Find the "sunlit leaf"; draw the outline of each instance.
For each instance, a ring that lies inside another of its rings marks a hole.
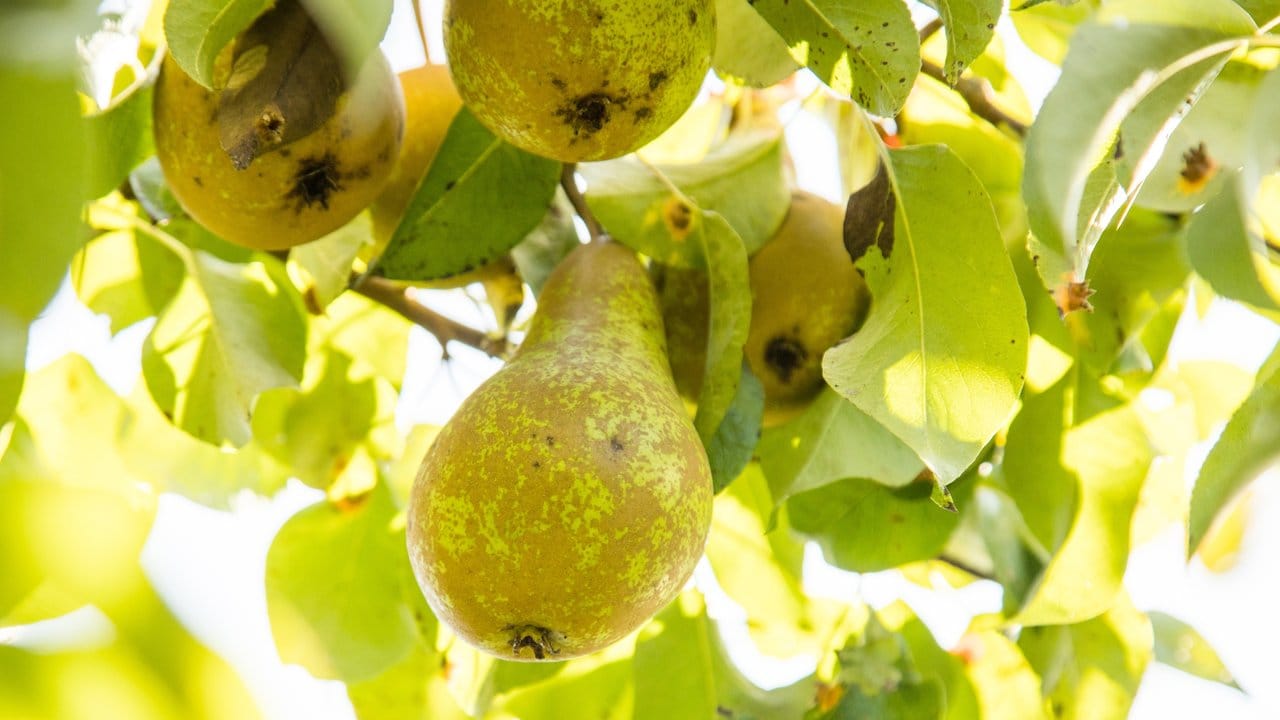
[[[1015,28],[1023,42],[1037,54],[1054,64],[1061,65],[1071,37],[1075,32],[1079,24],[1089,17],[1097,8],[1100,0],[1085,0],[1068,4],[1057,2],[1025,2],[1013,5],[1018,10],[1010,14]]]
[[[1222,192],[1210,199],[1193,218],[1187,230],[1188,256],[1197,273],[1211,285],[1215,293],[1266,310],[1280,310],[1280,268],[1270,262],[1264,241],[1246,225],[1246,209],[1238,175],[1234,174],[1226,182]]]
[[[752,87],[768,87],[784,79],[800,67],[790,54],[786,43],[770,25],[755,11],[747,0],[716,0],[716,20],[717,40],[712,64],[717,71],[739,79]]]
[[[705,369],[694,425],[705,445],[711,445],[737,395],[743,366],[743,348],[751,320],[751,304],[747,252],[740,237],[722,217],[714,212],[703,212],[698,214],[691,232],[707,260],[709,270],[709,323]]]
[[[522,151],[494,136],[465,109],[458,113],[389,244],[376,265],[375,272],[393,280],[430,280],[455,275],[491,262],[516,245],[542,221],[556,191],[561,164]]]
[[[892,251],[887,258],[874,248],[859,261],[875,301],[860,332],[824,355],[824,377],[834,389],[900,438],[923,459],[945,484],[960,476],[1009,416],[1022,385],[1028,341],[1025,307],[986,194],[971,172],[943,146],[929,146],[892,152],[892,170],[898,207]]]
[[[0,11],[0,97],[4,97],[4,111],[0,113],[0,257],[0,315],[8,316],[0,324],[17,327],[33,320],[59,287],[70,259],[85,237],[80,221],[87,169],[86,134],[77,93],[78,69],[74,35],[88,29],[96,4],[81,0],[51,6],[7,3]]]
[[[305,508],[287,522],[278,533],[268,553],[266,574],[267,608],[277,649],[283,662],[300,664],[315,677],[351,681],[369,680],[409,654],[415,641],[415,621],[404,589],[406,558],[403,529],[392,524],[397,511],[386,488],[380,485],[366,495],[338,504],[325,501]]]
[[[384,306],[372,302],[357,294],[348,292],[341,295],[328,306],[323,316],[310,318],[308,341],[309,353],[321,352],[327,346],[373,368],[379,377],[399,388],[405,374],[410,322]]]
[[[379,458],[392,457],[399,450],[399,438],[394,426],[395,393],[389,383],[371,374],[367,366],[357,367],[348,356],[333,352],[312,354],[301,389],[281,388],[263,392],[256,404],[252,424],[255,441],[262,450],[276,459],[291,475],[316,488],[327,489],[342,473],[362,471],[352,463],[357,449],[363,447]],[[373,468],[367,468],[366,484],[374,483]]]
[[[848,479],[792,496],[786,503],[792,526],[796,531],[819,544],[828,562],[845,569],[860,572],[883,570],[937,555],[959,522],[959,515],[939,509],[930,498],[932,484],[925,482],[914,482],[900,488],[890,488],[870,480]],[[959,483],[954,489],[959,505],[964,506],[973,483]]]
[[[353,262],[362,248],[372,243],[372,223],[368,213],[362,213],[342,227],[315,241],[292,248],[289,253],[289,270],[301,292],[308,311],[317,315],[349,287]]]
[[[720,492],[736,479],[752,458],[761,430],[761,421],[764,409],[763,387],[744,364],[736,393],[723,419],[706,448],[715,491]]]
[[[1014,642],[1000,632],[991,630],[971,631],[963,636],[951,652],[964,663],[964,672],[977,699],[977,716],[986,720],[1049,720],[1040,692],[1040,678]],[[951,696],[949,692],[949,711]]]
[[[148,387],[160,408],[181,428],[201,439],[216,445],[228,442],[240,446],[250,439],[250,411],[257,394],[270,388],[296,386],[302,371],[306,327],[300,304],[290,285],[260,261],[247,265],[231,264],[197,250],[179,292],[160,316],[145,344],[142,363]]]
[[[944,69],[948,82],[954,84],[963,70],[981,54],[994,35],[995,25],[1001,14],[1002,4],[1001,0],[926,0],[938,13],[944,24],[947,42],[947,59]]]
[[[696,164],[659,166],[659,171],[701,210],[715,212],[728,222],[750,254],[770,239],[781,224],[791,203],[790,190],[786,184],[781,137],[775,130],[736,134]],[[614,238],[661,263],[678,267],[705,267],[705,257],[698,243],[689,236],[696,229],[690,209],[653,170],[634,160],[625,158],[608,162],[587,164],[578,168],[588,182],[586,198],[593,213]]]
[[[912,481],[923,468],[923,463],[905,444],[856,406],[829,389],[824,389],[803,414],[784,424],[768,429],[762,434],[758,447],[762,467],[775,497],[779,502],[792,495],[848,478],[866,478],[891,487],[900,487]]]
[[[238,34],[249,26],[253,20],[271,5],[270,0],[169,0],[164,19],[165,36],[171,56],[186,73],[202,85],[212,88],[214,77],[214,62],[220,52]]]
[[[149,238],[127,231],[121,230],[102,234],[90,241],[73,260],[71,266],[71,282],[80,300],[92,310],[110,316],[113,334],[143,319],[157,315],[168,303],[178,290],[185,272],[181,259]]]
[[[1069,375],[1048,391],[1028,397],[1010,429],[1001,471],[1006,485],[1029,529],[1052,557],[1017,618],[1024,625],[1071,623],[1091,618],[1111,606],[1120,589],[1128,557],[1131,518],[1152,457],[1140,419],[1130,406],[1122,406],[1084,418],[1075,403],[1086,391]]]
[[[1277,349],[1259,371],[1256,384],[1251,394],[1235,412],[1203,464],[1192,495],[1188,534],[1188,553],[1194,553],[1215,519],[1237,493],[1280,457],[1280,349]]]
[[[1144,671],[1152,656],[1152,629],[1147,617],[1134,608],[1126,595],[1121,594],[1113,607],[1104,614],[1079,624],[1043,626],[1024,628],[1017,642],[1032,667],[1041,676],[1043,693],[1053,711],[1053,717],[1063,720],[1122,720],[1126,718]]]
[[[1220,683],[1236,689],[1240,689],[1230,673],[1210,644],[1193,627],[1163,612],[1149,612],[1148,616],[1154,633],[1154,660],[1204,679]]]
[[[836,0],[809,0],[793,3],[788,0],[755,0],[752,5],[777,31],[788,44],[796,61],[809,67],[817,77],[837,92],[848,95],[861,106],[877,115],[892,116],[900,109],[919,71],[919,37],[906,6],[896,0],[874,0],[869,2],[849,3]]]
[[[1031,249],[1045,287],[1059,291],[1070,283],[1082,281],[1097,238],[1120,209],[1127,189],[1106,172],[1112,157],[1122,154],[1134,170],[1133,182],[1141,182],[1173,128],[1218,73],[1227,58],[1257,28],[1247,14],[1228,0],[1180,0],[1155,4],[1134,0],[1108,4],[1075,34],[1061,79],[1050,93],[1028,135],[1024,193],[1034,238]],[[1123,123],[1119,150],[1115,147]]]
[[[100,197],[120,186],[134,168],[154,152],[151,130],[152,91],[150,85],[144,85],[117,100],[112,106],[86,118],[91,163],[86,196],[90,198]]]

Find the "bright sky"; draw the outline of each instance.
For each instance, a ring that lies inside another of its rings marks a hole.
[[[244,494],[230,513],[212,511],[175,496],[165,496],[142,561],[157,588],[194,633],[239,670],[268,717],[277,720],[347,719],[354,716],[341,683],[315,681],[301,667],[281,665],[271,639],[263,586],[266,551],[278,527],[297,510],[322,498],[322,493],[294,483],[271,500]],[[1125,581],[1139,609],[1166,611],[1193,624],[1211,641],[1251,697],[1155,664],[1148,671],[1131,715],[1136,720],[1201,717],[1259,720],[1280,717],[1280,686],[1276,683],[1274,654],[1280,635],[1280,577],[1273,560],[1280,555],[1280,478],[1274,476],[1255,484],[1252,516],[1237,566],[1222,575],[1210,573],[1197,561],[1188,565],[1182,560],[1183,532],[1174,528],[1134,552]],[[904,598],[935,633],[943,648],[955,643],[974,614],[999,611],[999,586],[980,582],[958,591],[941,584],[932,593],[909,583],[895,572],[858,575],[831,568],[811,546],[805,561],[806,587],[813,593],[847,600],[861,598],[877,608]],[[33,371],[72,351],[87,356],[116,391],[126,394],[140,375],[140,345],[151,325],[147,322],[110,338],[106,317],[93,316],[65,287],[33,330],[27,364]],[[403,428],[419,422],[444,423],[462,398],[498,367],[497,362],[466,349],[454,349],[455,362],[442,367],[437,344],[424,332],[414,330],[397,420]],[[1183,359],[1223,359],[1254,370],[1280,335],[1276,327],[1229,303],[1216,303],[1202,322],[1191,313],[1175,340],[1173,357]],[[726,638],[747,674],[765,687],[786,684],[812,671],[813,657],[779,661],[760,656],[749,641],[741,611],[724,600],[704,566],[695,581],[708,594],[711,612],[725,622]],[[800,186],[834,198],[838,178],[833,141],[817,124],[801,117],[788,130]],[[10,639],[22,645],[54,647],[110,634],[105,619],[91,610],[10,633]],[[1037,107],[1057,70],[1022,47],[1006,22],[1000,29],[1010,55],[1009,66]],[[407,0],[399,0],[385,47],[397,70],[418,65],[423,58]],[[476,326],[487,322],[474,304],[453,294],[433,293],[430,304]],[[438,17],[439,1],[427,2],[429,17]],[[441,43],[438,33],[431,41],[438,59]]]

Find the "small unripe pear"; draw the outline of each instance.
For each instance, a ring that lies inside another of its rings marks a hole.
[[[574,249],[547,280],[525,341],[511,361],[465,400],[426,454],[409,501],[407,537],[411,562],[423,592],[439,619],[476,648],[513,660],[560,660],[598,651],[635,630],[677,595],[703,552],[711,517],[712,486],[706,454],[676,392],[666,357],[662,323],[653,286],[633,252],[617,244],[597,242]]]
[[[445,5],[445,47],[453,77],[467,106],[484,125],[511,144],[536,154],[566,162],[609,159],[629,153],[657,137],[683,114],[697,95],[710,64],[715,42],[715,0],[679,0],[660,3],[636,0],[451,0]]]
[[[752,294],[752,316],[744,353],[753,374],[760,380],[766,397],[765,425],[777,425],[802,411],[823,386],[821,355],[862,326],[871,301],[865,282],[843,246],[843,208],[810,193],[796,191],[784,222],[771,239],[750,258],[749,271]],[[696,400],[703,378],[709,310],[705,272],[665,267],[654,277],[660,290],[671,363],[678,388],[687,399]]]

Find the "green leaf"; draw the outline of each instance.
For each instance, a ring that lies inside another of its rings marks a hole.
[[[1083,278],[1097,237],[1121,208],[1125,186],[1097,174],[1108,167],[1123,122],[1120,152],[1144,173],[1169,134],[1230,56],[1257,29],[1249,16],[1228,0],[1177,0],[1156,4],[1133,0],[1108,4],[1076,33],[1059,82],[1049,94],[1028,135],[1024,193],[1035,241],[1031,247],[1044,285],[1053,291]],[[1139,172],[1128,185],[1141,182],[1143,175]],[[1095,186],[1088,188],[1092,172]]]
[[[1239,686],[1210,644],[1193,628],[1184,622],[1162,612],[1148,612],[1154,635],[1154,657],[1156,661],[1204,679],[1223,684],[1238,690]]]
[[[845,691],[837,707],[832,712],[819,717],[837,720],[931,720],[943,718],[946,701],[944,682],[936,666],[925,676],[916,662],[915,649],[923,651],[928,659],[936,659],[937,647],[930,634],[901,602],[885,609],[883,617],[871,612],[862,632],[847,643],[838,653],[840,671],[839,680]],[[910,646],[906,634],[910,634],[915,641],[914,647]]]
[[[635,693],[633,720],[701,720],[718,717],[743,718],[769,718],[798,717],[811,702],[812,684],[803,680],[792,685],[767,692],[752,683],[737,670],[720,640],[715,626],[707,617],[702,596],[691,590],[676,599],[641,632],[632,661]]]
[[[81,301],[95,312],[107,315],[111,320],[111,332],[115,333],[141,320],[157,315],[170,301],[179,289],[185,271],[181,259],[151,239],[126,230],[118,230],[100,235],[88,243],[73,260],[71,267],[71,283]]]
[[[791,55],[786,43],[778,34],[752,7],[752,3],[747,0],[716,0],[716,27],[717,37],[712,64],[718,73],[740,79],[745,85],[762,88],[771,86],[783,80],[801,67]]]
[[[370,53],[376,51],[388,28],[393,10],[393,0],[302,0],[302,4],[329,40],[350,65],[358,65]]]
[[[977,717],[987,720],[1050,720],[1041,696],[1041,680],[1015,643],[1000,632],[992,630],[971,631],[962,637],[953,653],[964,660],[964,672],[977,702]],[[950,711],[952,695],[949,690],[948,703]],[[960,718],[950,713],[948,717]]]
[[[520,277],[530,288],[535,297],[539,294],[544,283],[556,266],[580,241],[573,223],[574,211],[562,189],[557,189],[551,205],[541,223],[511,250],[511,255]]]
[[[129,177],[130,188],[147,215],[157,221],[164,221],[177,216],[181,216],[184,212],[181,206],[168,188],[158,159],[154,155],[134,168]]]
[[[740,475],[751,459],[760,435],[764,406],[763,387],[744,363],[736,393],[723,419],[706,448],[715,492],[721,492]]]
[[[1145,669],[1151,658],[1153,640],[1151,626],[1146,617],[1134,608],[1126,595],[1120,595],[1115,605],[1104,614],[1078,624],[1029,627],[1022,629],[1018,643],[1029,663],[1042,679],[1042,692],[1053,710],[1053,717],[1063,720],[1122,720],[1126,718]]]
[[[1219,194],[1210,199],[1192,219],[1187,231],[1188,258],[1198,274],[1206,280],[1218,295],[1243,302],[1264,310],[1280,310],[1280,269],[1270,262],[1265,242],[1246,225],[1247,210],[1242,197],[1243,190],[1238,174],[1233,174]]]
[[[836,0],[807,0],[793,4],[788,0],[756,0],[751,4],[787,42],[796,61],[809,67],[821,80],[838,93],[847,94],[866,110],[881,116],[891,116],[901,109],[919,71],[919,37],[906,5],[898,0],[875,0],[853,3]]]
[[[665,265],[686,268],[705,268],[705,258],[697,242],[691,242],[689,235],[696,228],[686,198],[702,210],[714,212],[723,217],[741,239],[749,256],[773,236],[785,217],[792,200],[785,173],[781,133],[774,131],[735,134],[696,164],[659,166],[659,172],[686,197],[678,197],[667,183],[649,167],[630,157],[578,167],[588,182],[586,198],[593,213],[613,238]]]
[[[1159,317],[1166,303],[1176,296],[1180,297],[1190,272],[1179,224],[1165,215],[1135,210],[1119,228],[1106,232],[1099,242],[1087,275],[1090,288],[1097,292],[1089,299],[1095,310],[1090,313],[1071,313],[1062,320],[1076,345],[1076,357],[1097,376],[1137,369],[1148,379],[1154,372],[1167,347],[1161,344],[1145,345],[1142,331]]]
[[[1058,624],[1083,621],[1111,607],[1121,587],[1128,556],[1132,514],[1153,456],[1138,414],[1126,405],[1084,418],[1075,404],[1086,391],[1073,372],[1044,393],[1028,396],[1009,430],[1004,460],[1000,469],[1009,492],[1031,531],[1052,557],[1015,621],[1025,625]]]
[[[327,307],[324,316],[311,316],[308,337],[308,353],[323,352],[325,348],[332,348],[373,369],[377,375],[399,390],[406,370],[410,324],[406,319],[382,305],[369,300],[355,293],[348,292],[341,295]]]
[[[90,162],[87,197],[96,198],[106,194],[120,186],[134,168],[154,152],[151,128],[152,87],[149,83],[130,92],[110,107],[86,118]]]
[[[23,385],[28,341],[28,329],[27,324],[0,310],[0,426],[7,422],[16,406]]]
[[[784,424],[765,430],[760,439],[757,452],[772,492],[779,502],[793,495],[848,478],[864,478],[892,487],[903,487],[919,475],[924,466],[916,454],[896,437],[856,406],[831,390],[825,388],[800,416]]]
[[[229,452],[199,440],[177,428],[163,415],[146,389],[140,383],[126,401],[133,418],[120,436],[120,446],[126,467],[140,478],[147,480],[157,492],[172,492],[209,507],[221,510],[231,510],[232,499],[246,490],[268,497],[283,488],[289,476],[289,470],[268,462],[261,448],[252,442],[235,452]]]
[[[0,116],[0,257],[0,315],[8,315],[5,325],[26,324],[35,318],[54,294],[64,278],[69,260],[86,237],[80,222],[88,155],[85,129],[77,96],[75,36],[87,8],[89,18],[95,3],[68,3],[58,12],[42,5],[21,4],[0,9],[0,96],[6,99]]]
[[[1098,7],[1100,0],[1089,0],[1067,4],[1028,0],[1030,1],[1014,5],[1011,15],[1014,27],[1022,41],[1037,54],[1056,65],[1061,65],[1066,55],[1070,40],[1079,25],[1089,17]]]
[[[631,649],[625,646],[621,651],[608,651],[569,661],[561,672],[546,680],[521,686],[500,697],[495,705],[499,711],[524,720],[631,720],[634,700]]]
[[[709,298],[709,326],[703,383],[699,392],[694,425],[705,446],[711,446],[737,394],[744,361],[743,349],[750,325],[751,303],[747,252],[740,237],[722,216],[710,211],[698,212],[695,207],[691,234],[704,255],[708,266]]]
[[[266,564],[267,608],[276,645],[283,662],[300,664],[315,677],[355,682],[372,678],[407,656],[416,640],[413,606],[406,600],[403,585],[407,562],[402,524],[395,523],[396,509],[386,488],[380,484],[367,494],[340,504],[323,501],[300,511],[281,528],[268,552]]]
[[[178,65],[191,77],[205,87],[212,88],[214,63],[221,50],[272,4],[271,0],[170,0],[164,16],[164,30],[169,52]]]
[[[299,287],[309,314],[320,314],[341,294],[348,288],[351,277],[353,263],[362,247],[372,243],[372,222],[369,213],[360,213],[353,220],[318,240],[294,247],[289,252],[289,269],[295,283]]]
[[[301,389],[280,388],[262,392],[255,406],[252,427],[255,441],[262,450],[277,460],[288,473],[312,487],[326,489],[344,473],[362,472],[361,466],[353,463],[358,448],[365,448],[376,460],[398,455],[399,435],[394,426],[395,393],[390,384],[373,374],[368,366],[354,364],[350,358],[337,351],[311,353]],[[372,485],[376,479],[373,467],[365,467],[366,476],[361,479],[347,478],[359,487]]]
[[[972,506],[977,514],[977,524],[983,543],[990,559],[994,578],[1003,588],[1003,611],[1010,616],[1024,605],[1036,580],[1040,578],[1048,561],[1048,553],[1027,526],[1013,499],[1001,489],[982,483],[977,488]]]
[[[965,68],[981,55],[994,36],[996,23],[1001,15],[1002,0],[926,0],[927,4],[935,9],[944,23],[947,43],[947,60],[944,69],[948,83],[954,85]]]
[[[1280,457],[1280,347],[1263,364],[1252,393],[1234,413],[1201,467],[1192,496],[1188,532],[1188,557],[1195,552],[1214,521],[1238,492]]]
[[[1235,0],[1235,2],[1247,11],[1260,26],[1280,16],[1280,1],[1276,0]]]
[[[181,428],[204,441],[219,445],[226,441],[238,446],[250,439],[250,411],[257,394],[270,388],[295,386],[303,373],[306,325],[299,303],[288,282],[261,261],[243,265],[229,263],[196,250],[178,294],[160,316],[143,349],[143,367],[148,387],[160,408]]]
[[[463,711],[453,697],[441,669],[441,661],[434,649],[418,644],[408,657],[372,679],[349,683],[347,690],[357,718],[363,720],[464,720],[472,716]]]
[[[792,496],[787,502],[788,515],[795,530],[818,543],[829,563],[854,572],[874,572],[937,556],[960,521],[959,515],[939,509],[931,500],[932,483],[914,482],[900,488],[889,488],[870,480],[848,479]],[[962,483],[955,486],[958,506],[965,506],[972,483]]]
[[[446,137],[374,271],[390,279],[424,281],[456,275],[494,260],[517,244],[542,221],[555,194],[561,167],[559,163],[524,152],[495,137],[464,108],[453,120]]]
[[[945,485],[959,477],[1008,418],[1022,386],[1027,356],[1028,334],[1025,305],[986,194],[970,170],[944,146],[928,146],[892,152],[892,182],[898,203],[893,245],[887,258],[872,250],[859,261],[874,299],[866,322],[856,335],[825,353],[823,367],[827,383],[902,440],[925,461]]]
[[[784,516],[770,526],[775,504],[758,466],[752,465],[715,501],[711,532],[707,541],[706,553],[719,585],[746,612],[748,631],[762,651],[774,657],[787,657],[813,649],[818,639],[804,636],[814,631],[808,608],[809,601],[801,585],[803,545],[790,531]]]

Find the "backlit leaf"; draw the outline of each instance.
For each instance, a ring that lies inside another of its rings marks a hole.
[[[1238,492],[1280,457],[1280,349],[1277,349],[1259,371],[1253,391],[1232,416],[1201,468],[1192,496],[1188,533],[1188,554],[1195,552],[1214,521]]]
[[[217,445],[227,442],[241,446],[250,439],[250,410],[258,394],[271,388],[296,385],[302,373],[306,326],[296,295],[291,294],[292,286],[260,261],[245,265],[229,263],[197,250],[182,285],[172,302],[161,314],[143,349],[143,367],[148,386],[159,407],[180,427],[198,438]]]
[[[892,151],[893,184],[899,201],[893,249],[887,258],[872,250],[859,261],[874,299],[866,322],[856,335],[825,353],[823,367],[828,384],[901,439],[925,461],[945,485],[959,477],[1008,418],[1022,386],[1028,339],[1025,306],[987,196],[975,177],[954,154],[939,145]]]
[[[733,228],[750,255],[771,238],[782,222],[792,201],[785,177],[781,134],[771,130],[732,135],[727,141],[713,149],[707,157],[693,164],[659,166],[659,171],[700,209],[717,213]],[[683,198],[675,196],[668,185],[648,167],[634,160],[625,158],[608,162],[587,164],[578,168],[588,182],[586,198],[590,208],[608,232],[619,241],[667,266],[705,268],[704,254],[689,235],[697,228]]]
[[[1149,612],[1148,616],[1154,633],[1154,660],[1201,678],[1239,689],[1231,674],[1212,647],[1193,627],[1163,612]]]
[[[424,281],[456,275],[492,261],[511,249],[541,222],[555,194],[561,168],[559,163],[524,152],[495,137],[464,108],[453,120],[437,154],[374,271],[390,279]]]
[[[947,42],[947,59],[944,69],[948,82],[954,84],[958,79],[962,71],[980,55],[994,36],[995,24],[1001,15],[1002,0],[926,0],[938,13],[944,24]]]
[[[793,3],[788,0],[756,0],[751,4],[777,31],[788,44],[796,61],[809,67],[817,77],[838,93],[846,94],[865,109],[877,115],[892,116],[900,109],[919,72],[919,37],[906,5],[896,0],[875,0],[853,3],[836,0],[808,0]]]
[[[164,19],[165,36],[171,56],[186,73],[203,86],[213,88],[214,62],[220,52],[238,34],[271,5],[270,0],[169,0]]]
[[[716,0],[716,22],[717,40],[712,64],[717,71],[742,80],[745,84],[755,87],[768,87],[784,79],[801,67],[790,54],[786,43],[770,25],[755,11],[747,0]]]
[[[709,268],[709,322],[705,368],[694,425],[705,445],[711,445],[738,392],[743,365],[743,348],[751,320],[751,302],[747,253],[739,236],[723,218],[714,212],[701,212],[694,221],[692,233],[707,260]]]
[[[323,501],[300,511],[282,527],[268,551],[266,567],[267,608],[277,649],[283,662],[300,664],[315,677],[352,682],[371,679],[408,655],[415,641],[415,621],[403,587],[408,559],[404,549],[404,529],[392,523],[397,511],[386,488],[380,485],[364,496],[339,504]]]

